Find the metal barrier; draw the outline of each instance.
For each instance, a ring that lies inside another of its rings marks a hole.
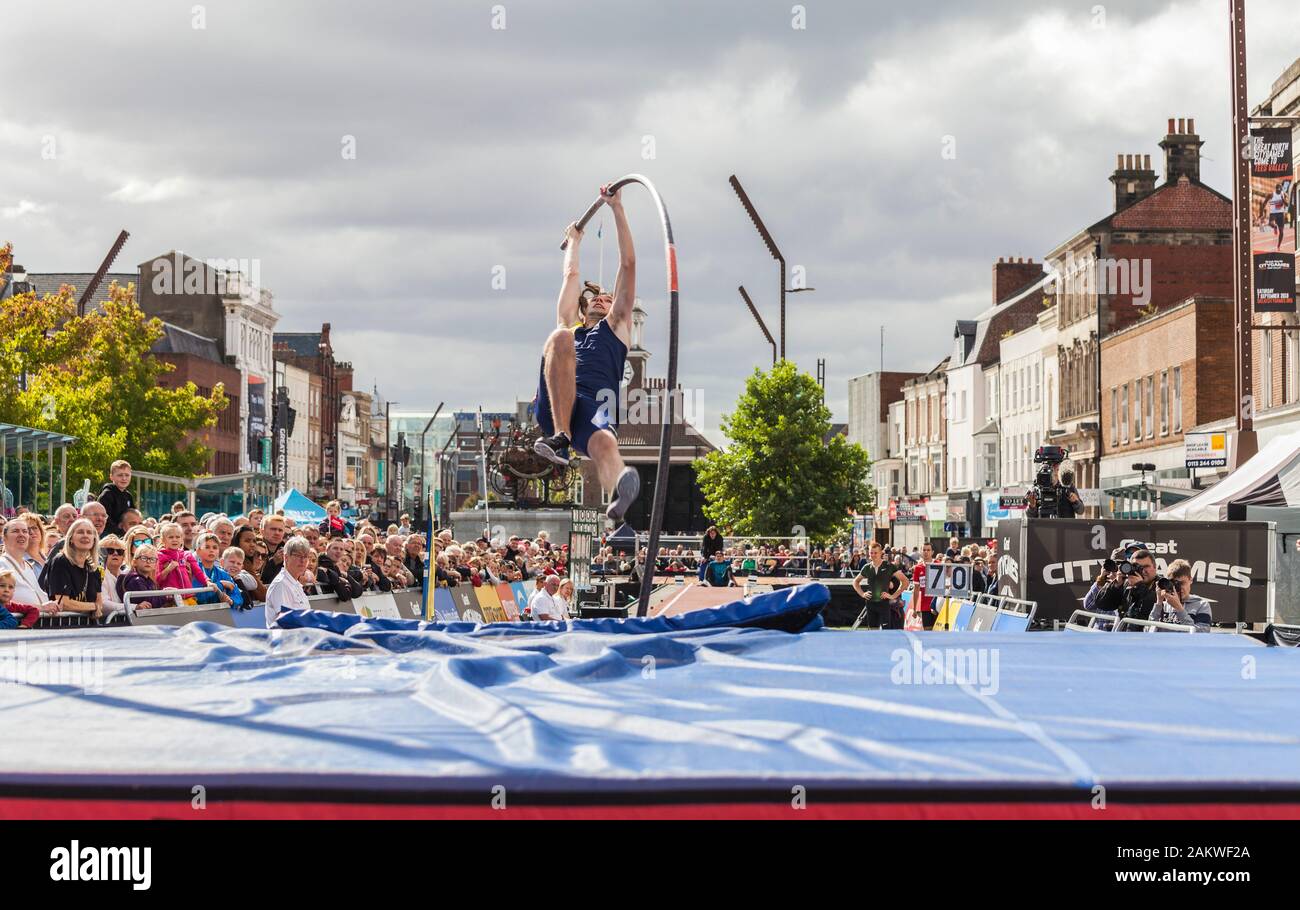
[[[1073,611],[1063,629],[1077,631],[1104,632],[1114,631],[1114,626],[1118,618],[1117,614],[1087,611],[1081,609]],[[1105,623],[1108,628],[1100,628],[1098,623]],[[1080,624],[1079,620],[1085,621]]]
[[[1149,633],[1159,631],[1190,633],[1196,632],[1196,626],[1125,617],[1118,622],[1116,631],[1127,631],[1126,627],[1138,627],[1141,631]]]

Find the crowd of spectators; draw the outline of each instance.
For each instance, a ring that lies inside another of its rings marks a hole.
[[[198,517],[179,501],[161,516],[142,516],[129,491],[132,467],[123,460],[110,466],[110,481],[80,507],[61,504],[49,518],[23,509],[0,525],[0,627],[33,626],[43,614],[77,613],[101,620],[123,610],[128,594],[135,592],[167,592],[131,598],[132,610],[146,610],[183,604],[224,604],[245,611],[268,601],[268,592],[283,575],[306,594],[332,594],[345,601],[367,593],[420,586],[424,576],[425,540],[420,533],[403,533],[397,523],[381,528],[367,521],[337,523],[338,503],[330,502],[324,522],[299,525],[283,514],[254,509],[237,518],[211,512]]]

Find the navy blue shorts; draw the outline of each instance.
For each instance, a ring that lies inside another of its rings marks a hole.
[[[584,456],[588,454],[588,444],[594,433],[602,429],[607,430],[617,436],[616,414],[611,414],[609,404],[603,404],[581,389],[577,389],[574,406],[570,419],[570,434],[575,450]],[[555,431],[547,386],[543,376],[540,380],[535,403],[536,418],[545,435],[553,435]]]

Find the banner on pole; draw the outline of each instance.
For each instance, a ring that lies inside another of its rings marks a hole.
[[[1297,313],[1295,260],[1296,248],[1296,191],[1292,133],[1289,127],[1279,128],[1259,128],[1252,130],[1251,193],[1251,243],[1254,278],[1253,291],[1254,311]]]

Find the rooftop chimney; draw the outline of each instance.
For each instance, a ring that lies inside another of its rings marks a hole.
[[[1041,264],[1035,263],[1032,258],[1008,257],[1001,257],[993,267],[993,301],[995,305],[1001,303],[1033,282],[1042,278],[1044,273]]]
[[[1118,154],[1116,169],[1110,179],[1115,188],[1115,210],[1119,211],[1133,204],[1154,191],[1156,182],[1155,175],[1151,168],[1149,155]]]
[[[1195,122],[1193,118],[1179,118],[1175,124],[1175,118],[1169,118],[1168,125],[1169,132],[1160,143],[1161,148],[1166,152],[1165,173],[1167,183],[1177,183],[1180,176],[1187,176],[1191,182],[1200,182],[1200,148],[1204,144],[1195,131]]]

